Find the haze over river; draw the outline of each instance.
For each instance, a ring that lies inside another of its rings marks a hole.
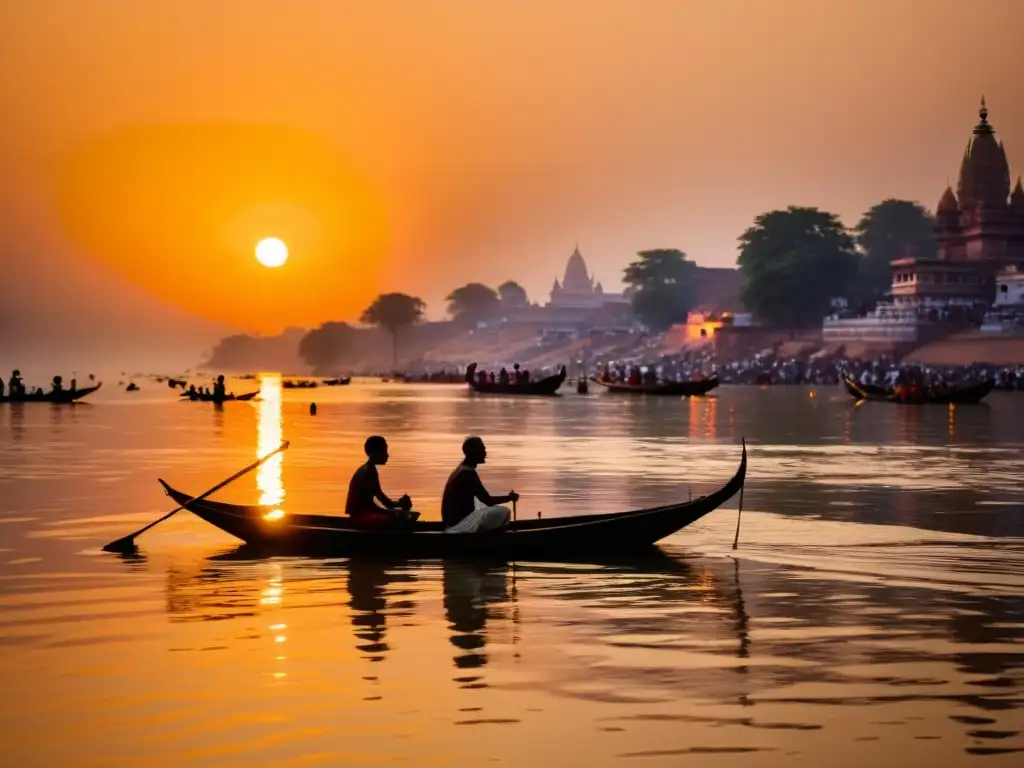
[[[108,386],[80,406],[0,405],[0,762],[12,766],[407,764],[449,766],[753,765],[903,766],[1024,765],[1024,396],[995,392],[980,406],[955,408],[855,404],[838,388],[719,388],[712,397],[690,400],[566,394],[554,399],[471,396],[462,387],[358,382],[344,388],[281,391],[279,378],[263,379],[263,401],[223,405],[182,402],[165,386],[143,381],[140,392]],[[750,462],[738,551],[731,551],[737,500],[662,543],[663,556],[611,565],[248,559],[233,540],[184,511],[140,538],[136,557],[105,555],[99,548],[171,509],[155,478],[198,494],[288,439],[292,448],[215,496],[220,500],[274,504],[289,512],[339,513],[367,434],[387,436],[393,459],[380,473],[390,495],[408,492],[425,518],[437,518],[440,492],[466,434],[482,434],[491,454],[481,473],[491,492],[519,491],[519,516],[557,516],[651,506],[709,492],[733,475],[746,436]],[[232,382],[237,393],[255,382]]]

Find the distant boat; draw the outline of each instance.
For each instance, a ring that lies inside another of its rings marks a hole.
[[[618,394],[667,396],[685,397],[702,396],[719,386],[719,381],[716,375],[706,379],[675,382],[669,381],[652,384],[630,384],[623,382],[612,382],[600,375],[594,378],[594,382],[607,389],[608,392]]]
[[[351,377],[338,377],[340,378],[328,379],[323,380],[323,384],[327,386],[348,386],[351,382]]]
[[[103,383],[99,383],[94,386],[86,388],[71,390],[63,390],[55,392],[33,393],[26,393],[25,395],[12,398],[10,395],[0,396],[0,403],[11,403],[15,404],[28,403],[70,404],[78,401],[99,389]]]
[[[957,405],[977,404],[995,388],[995,380],[991,379],[976,383],[947,387],[944,391],[926,390],[902,399],[894,392],[878,386],[859,384],[849,376],[843,373],[842,382],[847,392],[857,400],[867,400],[882,401],[906,405],[930,404]]]
[[[474,392],[485,394],[516,395],[555,395],[567,376],[567,368],[563,365],[557,374],[533,381],[501,383],[497,381],[493,383],[483,383],[477,380],[475,374],[477,367],[477,363],[471,363],[467,369],[465,376],[465,380]]]

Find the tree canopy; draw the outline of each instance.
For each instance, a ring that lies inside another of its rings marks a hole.
[[[508,280],[501,284],[497,289],[502,303],[506,308],[513,308],[525,306],[528,302],[528,297],[526,291],[521,285],[514,281]]]
[[[857,288],[857,298],[862,301],[875,301],[890,290],[892,278],[890,264],[893,259],[914,255],[924,258],[935,257],[937,249],[934,219],[930,212],[917,202],[889,198],[875,205],[866,212],[853,230],[862,255]]]
[[[629,286],[633,311],[644,324],[653,330],[664,330],[674,324],[686,321],[688,313],[694,308],[697,299],[696,288],[697,265],[687,259],[686,254],[677,249],[654,249],[639,252],[637,260],[629,264],[624,271],[624,283]]]
[[[328,322],[302,336],[299,345],[299,353],[302,359],[313,368],[315,375],[328,375],[336,373],[336,368],[345,357],[353,343],[357,330],[348,324],[341,322]]]
[[[493,289],[480,283],[469,283],[454,290],[447,296],[448,312],[452,319],[459,322],[475,323],[496,315],[500,309],[500,303],[499,294]]]
[[[384,329],[391,334],[393,345],[393,361],[397,366],[398,356],[398,336],[401,330],[411,326],[420,321],[426,308],[425,303],[419,298],[400,293],[389,293],[378,296],[374,301],[362,314],[360,320],[364,324],[373,325]]]
[[[742,300],[753,313],[765,322],[783,327],[798,328],[817,326],[829,311],[831,298],[850,296],[860,261],[853,239],[836,215],[816,208],[792,206],[761,214],[740,238],[739,268],[744,281]]]

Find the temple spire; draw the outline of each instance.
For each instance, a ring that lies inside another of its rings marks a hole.
[[[992,126],[988,122],[988,111],[985,98],[983,94],[981,101],[979,111],[979,116],[980,120],[974,130],[975,135],[991,134],[994,133]]]

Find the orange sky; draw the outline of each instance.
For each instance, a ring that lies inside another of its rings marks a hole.
[[[933,206],[958,166],[983,91],[1016,175],[1024,164],[1024,57],[1019,49],[1024,3],[890,0],[826,3],[797,0],[562,0],[519,0],[515,3],[268,1],[35,0],[0,4],[0,174],[0,251],[7,276],[0,285],[0,321],[11,312],[38,320],[38,338],[52,336],[58,321],[73,316],[96,328],[122,327],[126,337],[174,327],[176,338],[196,338],[223,328],[189,319],[200,314],[245,329],[275,330],[285,323],[354,318],[367,297],[382,289],[415,292],[440,316],[445,293],[462,282],[519,279],[535,298],[543,298],[577,239],[592,269],[610,290],[637,249],[680,246],[702,265],[733,265],[736,236],[762,211],[794,203],[836,210],[850,224],[866,207],[886,196],[910,197]],[[259,273],[248,250],[257,238],[282,228],[294,241],[290,266],[275,275]],[[272,167],[245,167],[253,153]]]

